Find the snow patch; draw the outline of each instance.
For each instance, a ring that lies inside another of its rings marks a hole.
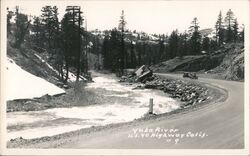
[[[13,60],[9,59],[8,59],[7,63],[6,82],[6,100],[22,99],[29,98],[40,97],[46,94],[52,95],[57,94],[64,93],[65,91],[51,83],[28,72],[19,67]]]
[[[42,57],[36,54],[33,54],[38,58],[44,63],[52,70],[58,74],[59,74],[57,70],[56,70],[49,64],[44,60],[41,58]]]

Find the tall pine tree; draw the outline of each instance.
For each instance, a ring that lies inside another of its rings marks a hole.
[[[220,12],[218,18],[216,22],[215,28],[216,30],[216,41],[219,46],[223,44],[224,38],[224,32],[223,19],[221,11]]]
[[[232,42],[233,40],[233,26],[234,18],[234,14],[230,8],[226,14],[225,20],[226,30],[226,41],[228,42]]]
[[[59,26],[58,15],[58,8],[55,6],[44,6],[41,11],[42,11],[41,19],[42,17],[42,23],[44,27],[44,37],[47,42],[47,46],[50,49],[55,47],[57,35],[58,35]]]
[[[19,12],[19,7],[16,7],[16,13],[15,11],[16,16],[15,21],[16,25],[15,29],[16,28],[14,33],[15,39],[15,47],[19,48],[20,46],[24,41],[25,36],[28,32],[28,29],[30,25],[31,20],[28,20],[28,16]]]
[[[190,54],[196,55],[200,54],[201,50],[201,36],[199,30],[199,26],[198,19],[195,17],[191,23],[192,24],[189,28],[189,31],[191,35],[191,37],[189,41],[190,45]]]
[[[120,58],[120,68],[119,68],[122,75],[123,73],[123,69],[126,68],[127,60],[128,59],[127,54],[125,50],[125,40],[124,42],[125,35],[124,35],[126,24],[127,24],[125,20],[124,10],[123,9],[120,17],[118,29],[120,30],[121,34],[121,52],[119,60]]]

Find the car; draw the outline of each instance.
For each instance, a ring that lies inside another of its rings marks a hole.
[[[198,77],[195,72],[184,72],[183,74],[183,78],[187,78],[185,77],[193,79],[198,79]]]

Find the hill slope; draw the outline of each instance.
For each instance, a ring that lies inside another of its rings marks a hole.
[[[162,73],[169,72],[174,72],[183,71],[196,72],[210,74],[216,74],[221,76],[219,77],[223,79],[236,80],[244,80],[244,44],[242,43],[230,43],[232,44],[227,44],[223,46],[218,50],[213,53],[208,55],[186,56],[185,56],[181,58],[177,57],[173,59],[160,63],[150,67],[152,68],[154,72],[158,72]]]

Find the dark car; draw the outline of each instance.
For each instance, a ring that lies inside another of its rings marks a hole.
[[[197,73],[191,72],[193,73],[188,72],[184,72],[183,74],[183,78],[187,78],[185,77],[193,79],[198,79],[197,75],[195,74]]]

